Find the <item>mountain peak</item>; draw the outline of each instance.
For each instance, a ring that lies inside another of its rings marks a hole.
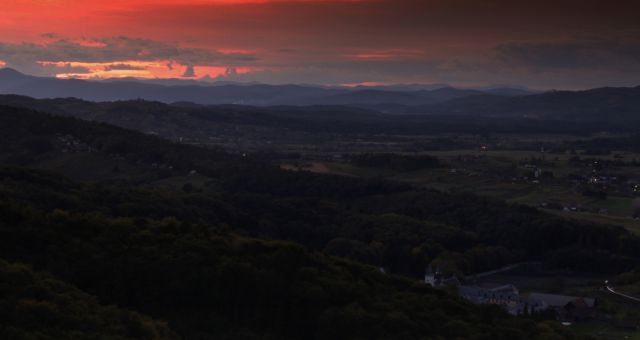
[[[30,77],[14,69],[10,68],[0,68],[0,90],[3,93],[14,93],[13,89],[17,86],[19,86],[27,82]]]
[[[1,68],[0,71],[0,75],[3,76],[26,76],[26,75],[12,68],[8,68],[8,67],[6,68]]]
[[[30,77],[14,69],[10,68],[2,68],[0,71],[0,85],[14,85],[18,82],[22,82]]]

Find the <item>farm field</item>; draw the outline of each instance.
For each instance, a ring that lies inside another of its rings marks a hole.
[[[574,154],[568,153],[551,153],[527,150],[491,150],[464,149],[410,153],[399,150],[393,153],[407,158],[430,156],[438,159],[440,166],[415,169],[390,169],[383,164],[376,166],[364,166],[350,162],[348,155],[338,157],[334,154],[322,160],[314,160],[294,164],[288,163],[281,164],[284,169],[368,178],[378,178],[406,182],[422,187],[451,192],[469,192],[515,203],[541,208],[548,212],[567,218],[598,223],[621,225],[635,232],[640,232],[640,223],[636,211],[640,208],[639,191],[636,183],[640,182],[639,154],[627,152],[613,152],[603,155],[588,155],[578,151]],[[387,154],[388,150],[381,152]]]

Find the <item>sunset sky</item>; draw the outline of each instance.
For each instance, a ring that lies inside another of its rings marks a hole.
[[[602,86],[640,86],[640,24],[636,1],[605,1],[577,0],[561,1],[475,0],[287,0],[119,0],[107,1],[85,0],[0,0],[0,64],[33,75],[84,78],[102,78],[117,77],[210,79],[275,83],[354,84],[367,83],[445,83],[461,86],[479,86],[500,84],[521,85],[539,89],[558,88],[574,89]]]

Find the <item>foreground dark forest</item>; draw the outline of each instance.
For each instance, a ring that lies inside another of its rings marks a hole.
[[[21,108],[2,107],[0,117],[0,250],[3,299],[1,337],[6,338],[45,339],[73,338],[82,339],[219,339],[413,339],[426,338],[524,339],[579,338],[571,331],[550,320],[509,316],[498,307],[473,305],[444,290],[435,290],[418,281],[431,262],[450,274],[469,275],[518,262],[539,261],[549,268],[589,272],[613,277],[624,272],[626,281],[635,282],[633,271],[640,263],[640,238],[622,227],[565,219],[528,207],[468,193],[447,193],[383,179],[350,177],[281,170],[258,153],[246,155],[173,143],[160,138],[104,124],[45,114]],[[425,157],[408,161],[402,157],[362,155],[352,161],[364,167],[384,163],[396,170],[439,166],[437,159]]]

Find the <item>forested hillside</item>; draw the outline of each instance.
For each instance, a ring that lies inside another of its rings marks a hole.
[[[181,338],[170,330],[165,323],[156,321],[134,312],[119,307],[101,305],[96,298],[48,274],[33,271],[28,265],[16,264],[0,260],[0,339],[41,339],[45,340],[70,339],[92,340],[97,339],[115,339],[126,340],[139,339],[172,340]]]
[[[103,125],[16,109],[7,109],[2,115],[5,138],[0,146],[5,164],[53,169],[73,178],[86,179],[85,171],[78,173],[79,159],[90,169],[94,160],[101,170],[101,184],[73,184],[48,190],[47,181],[32,185],[33,178],[24,179],[5,170],[5,180],[18,181],[17,187],[31,187],[27,190],[5,187],[11,197],[57,197],[50,200],[39,199],[36,204],[47,209],[63,208],[84,211],[100,210],[115,216],[138,216],[155,218],[174,217],[195,223],[221,223],[253,236],[296,241],[317,250],[325,250],[336,255],[349,255],[359,260],[412,276],[420,276],[429,260],[446,258],[454,271],[476,272],[518,260],[544,260],[565,267],[584,269],[586,259],[597,261],[589,268],[604,272],[626,270],[636,265],[638,238],[622,228],[587,224],[557,218],[537,211],[467,194],[449,194],[428,190],[417,190],[403,184],[372,179],[361,179],[281,170],[261,162],[216,151],[175,144],[154,137]],[[69,146],[56,140],[61,135],[71,135],[78,144],[85,145],[86,149],[68,150]],[[161,182],[185,183],[176,190],[167,190]],[[489,252],[482,261],[478,262],[477,252]],[[48,147],[33,149],[34,141]],[[118,188],[105,183],[119,183]]]
[[[535,210],[468,195],[446,194],[392,182],[287,171],[244,157],[169,142],[158,138],[106,125],[14,108],[1,108],[2,163],[21,167],[5,167],[0,171],[1,257],[9,261],[28,263],[97,297],[102,303],[115,304],[168,322],[170,329],[186,339],[203,339],[212,337],[280,339],[427,338],[548,338],[552,332],[564,337],[572,337],[549,324],[507,317],[501,310],[470,305],[448,293],[427,288],[418,280],[433,260],[449,273],[468,274],[523,260],[541,260],[552,267],[596,270],[605,274],[633,269],[638,263],[639,239],[621,228],[579,223],[556,218]],[[93,159],[102,170],[100,178],[88,179],[73,166],[81,158],[85,167]],[[162,184],[168,181],[180,183],[177,190]],[[55,170],[82,181],[71,180],[49,171]],[[28,170],[24,166],[49,170]]]
[[[180,222],[174,219],[110,218],[96,212],[76,213],[60,210],[45,212],[3,200],[1,207],[2,223],[2,258],[31,263],[38,269],[48,271],[109,303],[140,311],[169,322],[169,326],[186,339],[207,339],[213,337],[233,339],[352,339],[357,338],[380,339],[408,339],[462,336],[468,338],[545,338],[555,333],[564,334],[556,327],[506,317],[500,309],[475,307],[444,292],[437,291],[411,280],[381,274],[376,269],[310,252],[292,243],[244,238],[222,231],[218,227]],[[46,295],[38,294],[32,303],[48,308]],[[130,338],[160,338],[143,333],[154,331],[143,328]],[[115,327],[108,313],[94,317],[100,322]],[[42,332],[55,337],[55,332],[43,326]]]

